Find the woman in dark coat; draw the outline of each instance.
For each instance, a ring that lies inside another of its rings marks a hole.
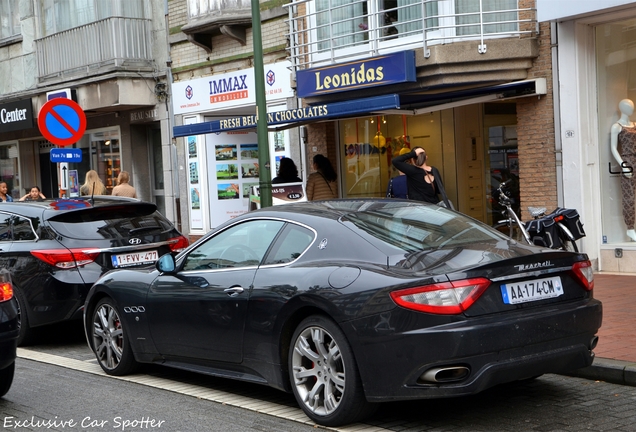
[[[272,180],[272,184],[291,183],[297,183],[302,181],[298,176],[298,170],[293,160],[286,157],[281,159],[279,164],[278,175]]]
[[[427,165],[427,156],[425,150],[420,147],[414,147],[411,152],[393,158],[392,163],[395,168],[404,173],[407,177],[407,181],[408,195],[409,199],[422,201],[436,204],[440,202],[439,195],[441,195],[447,209],[451,207],[450,203],[447,199],[439,171],[434,167]],[[412,159],[412,163],[407,162]]]

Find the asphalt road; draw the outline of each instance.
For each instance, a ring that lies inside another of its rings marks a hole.
[[[18,429],[0,425],[1,430],[120,430],[124,420],[134,421],[125,430],[210,431],[291,431],[317,430],[299,412],[292,396],[263,386],[197,375],[156,366],[147,367],[142,374],[132,378],[139,382],[123,381],[101,374],[80,333],[63,328],[45,336],[38,345],[29,347],[29,353],[68,359],[72,363],[89,366],[98,372],[89,373],[20,358],[14,387],[0,403],[0,419],[6,421],[7,416],[22,420],[32,418],[72,420],[78,422],[88,416],[91,420],[109,422],[90,428]],[[399,431],[580,431],[634,431],[636,423],[636,388],[559,375],[546,375],[534,380],[495,387],[475,396],[447,399],[383,404],[376,415],[365,423],[338,429],[346,432]],[[253,408],[261,402],[279,406],[268,414]],[[222,396],[206,399],[205,392],[222,392]],[[151,420],[162,423],[160,427],[150,428]],[[289,410],[295,410],[296,414],[282,414]],[[144,418],[148,427],[142,428]]]
[[[233,432],[276,431],[316,431],[311,426],[231,406],[215,403],[169,391],[92,375],[65,368],[22,359],[18,359],[16,374],[13,386],[5,398],[0,399],[0,430],[32,431],[124,431],[147,430],[178,432],[224,431]]]

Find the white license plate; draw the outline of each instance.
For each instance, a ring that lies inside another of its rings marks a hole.
[[[564,294],[563,288],[560,277],[552,277],[548,278],[538,279],[500,285],[504,304],[515,304],[536,301],[560,296]]]
[[[113,266],[114,268],[148,264],[154,263],[158,258],[158,251],[154,250],[146,251],[123,254],[112,255],[111,257]]]

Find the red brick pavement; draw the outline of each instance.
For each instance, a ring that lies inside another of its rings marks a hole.
[[[636,320],[636,275],[622,275],[602,273],[595,273],[594,297],[600,300],[603,304],[603,319],[602,326],[598,333],[599,342],[594,351],[596,357],[633,362],[636,362],[636,329],[634,325]]]

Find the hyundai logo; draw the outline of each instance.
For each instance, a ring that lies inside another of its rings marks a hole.
[[[128,240],[129,244],[134,245],[136,245],[141,244],[142,240],[138,238],[133,238]]]

